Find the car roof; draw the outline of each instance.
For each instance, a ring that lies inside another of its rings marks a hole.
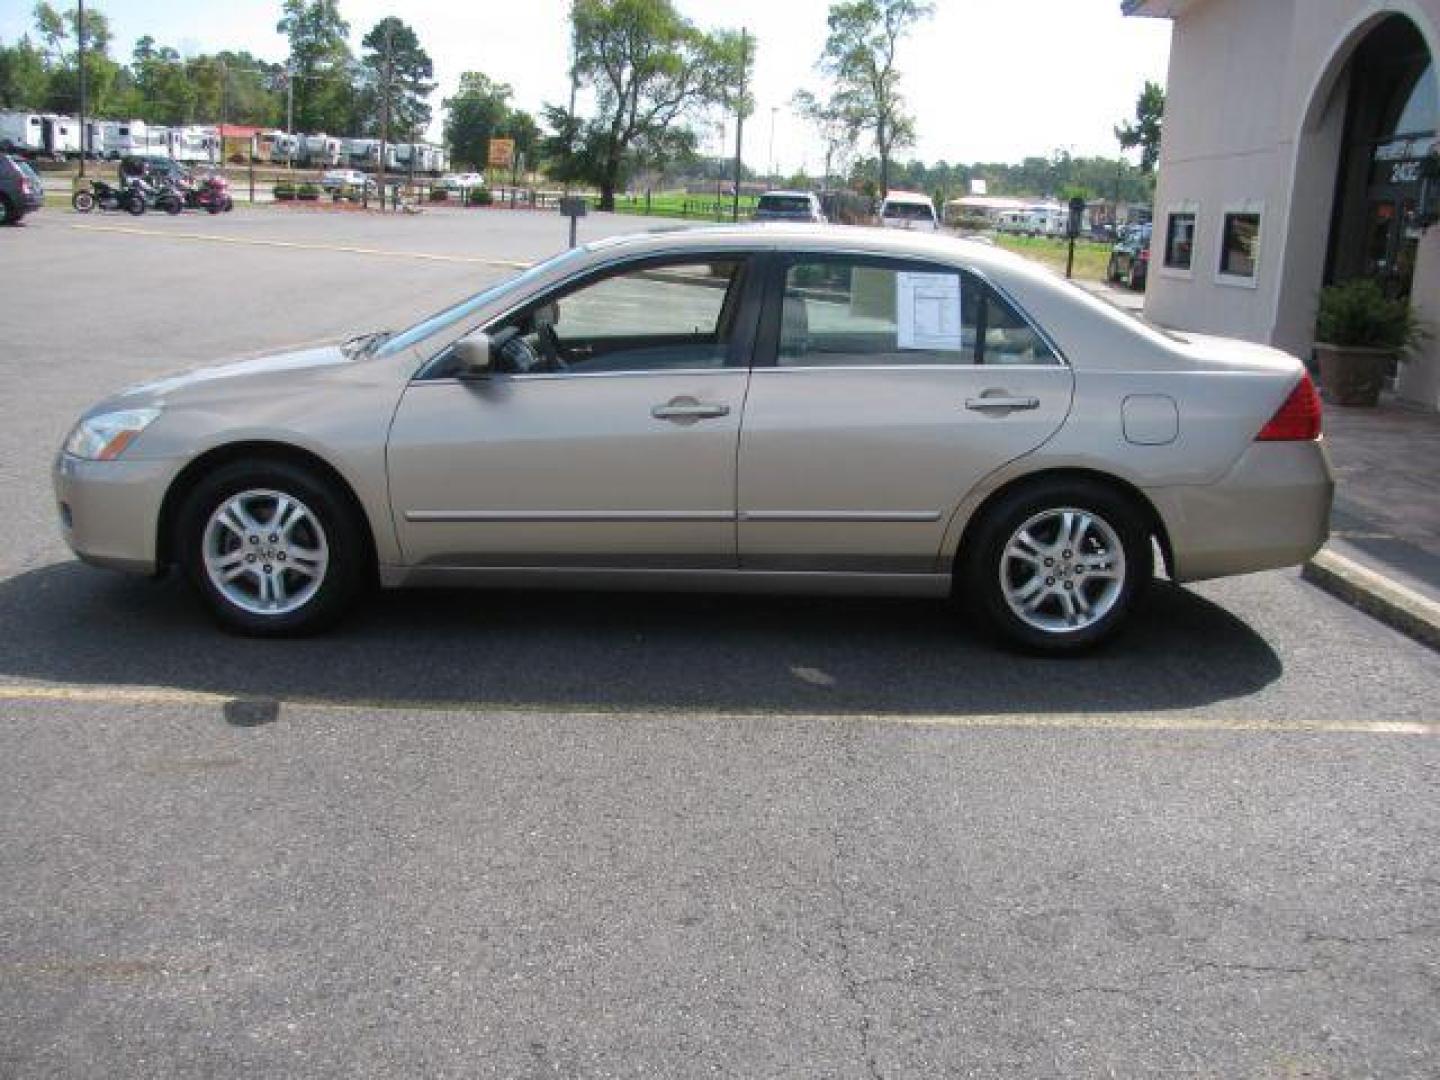
[[[761,197],[778,196],[789,197],[810,198],[814,197],[813,193],[804,191],[781,189],[763,191]]]
[[[933,208],[933,203],[930,197],[921,193],[905,191],[891,190],[885,197],[886,202],[926,204]]]

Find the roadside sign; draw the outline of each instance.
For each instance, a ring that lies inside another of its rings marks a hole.
[[[509,168],[513,164],[515,149],[515,140],[508,138],[491,138],[488,144],[488,166]]]

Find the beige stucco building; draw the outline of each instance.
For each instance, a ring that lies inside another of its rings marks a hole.
[[[1440,54],[1440,0],[1123,0],[1127,15],[1172,18],[1174,26],[1146,305],[1147,315],[1162,324],[1270,342],[1303,356],[1310,354],[1318,293],[1323,284],[1360,275],[1376,277],[1392,295],[1406,295],[1432,334],[1399,373],[1398,394],[1430,408],[1440,408],[1440,223],[1423,228],[1425,158],[1435,152],[1440,100],[1435,60]]]

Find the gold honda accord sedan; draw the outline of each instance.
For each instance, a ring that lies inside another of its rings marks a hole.
[[[79,420],[53,466],[65,540],[88,563],[151,575],[179,565],[222,625],[262,636],[311,632],[333,622],[370,584],[719,590],[961,596],[1011,643],[1062,652],[1094,645],[1120,627],[1162,557],[1171,578],[1182,582],[1298,564],[1325,540],[1333,489],[1315,388],[1297,358],[1251,343],[1158,331],[1021,259],[979,243],[896,231],[778,225],[689,230],[600,241],[559,255],[405,330],[372,333],[332,346],[209,368],[129,389],[96,405]]]

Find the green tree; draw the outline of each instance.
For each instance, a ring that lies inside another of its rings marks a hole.
[[[912,144],[914,137],[914,122],[899,91],[900,73],[896,65],[896,53],[900,41],[916,23],[932,14],[932,5],[915,0],[850,0],[831,5],[827,21],[829,31],[819,64],[820,69],[832,79],[834,87],[827,109],[843,119],[853,137],[869,133],[879,158],[879,188],[882,194],[889,191],[891,157],[895,149]]]
[[[671,0],[575,0],[572,10],[575,75],[593,85],[597,101],[597,115],[585,122],[553,108],[546,111],[556,135],[546,142],[559,173],[597,185],[602,209],[613,209],[615,192],[634,169],[655,166],[692,153],[697,139],[685,122],[699,120],[707,110],[732,101],[749,58],[738,33],[726,31],[706,33],[679,14]]]
[[[48,3],[36,3],[34,10],[36,30],[44,46],[48,78],[44,108],[58,112],[71,113],[79,110],[79,62],[80,26],[78,8],[61,11]],[[112,37],[107,17],[99,9],[91,8],[86,11],[84,24],[85,68],[88,112],[92,115],[106,115],[113,109],[117,89],[123,84],[122,67],[109,57],[108,50]]]
[[[34,45],[29,36],[25,34],[12,46],[0,45],[0,107],[35,110],[41,108],[48,96],[50,75],[47,69],[43,52]]]
[[[354,103],[352,58],[348,45],[349,24],[340,14],[337,0],[284,0],[277,31],[288,36],[290,44],[290,65],[294,81],[294,121],[297,129],[307,131],[339,131],[349,127]]]
[[[482,72],[468,71],[461,74],[456,95],[443,101],[443,107],[446,112],[445,138],[453,163],[466,165],[475,170],[483,170],[486,163],[490,138],[498,136],[510,113],[509,101],[513,91],[508,84],[496,83]]]
[[[432,111],[427,99],[434,90],[432,60],[422,47],[415,30],[398,18],[390,16],[380,20],[361,41],[365,51],[362,57],[363,89],[357,109],[362,128],[378,134],[388,98],[390,139],[413,136],[429,125]]]
[[[1122,149],[1129,150],[1139,148],[1141,152],[1140,168],[1147,175],[1153,174],[1158,163],[1160,154],[1165,97],[1164,88],[1155,82],[1147,80],[1137,101],[1134,121],[1124,121],[1113,130]]]

